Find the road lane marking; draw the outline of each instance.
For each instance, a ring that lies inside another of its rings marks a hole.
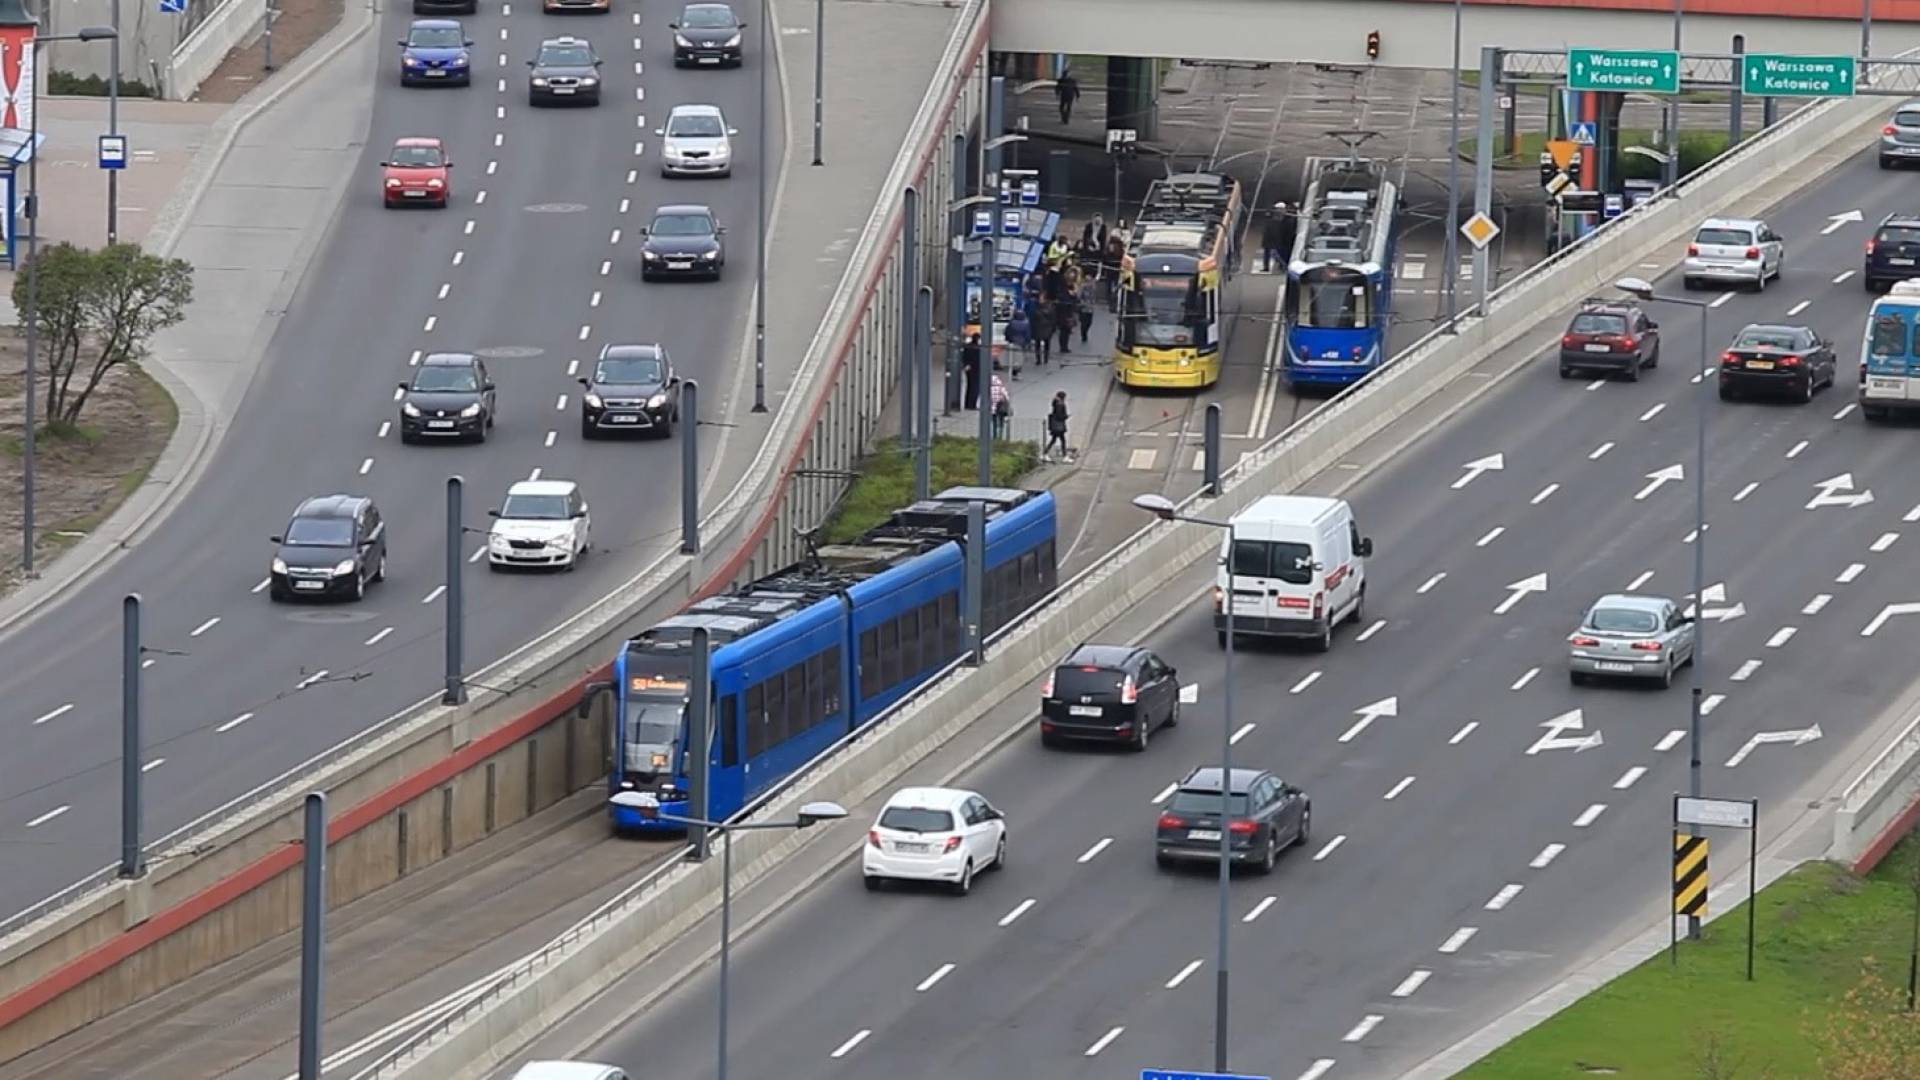
[[[1523,890],[1524,886],[1518,883],[1508,883],[1484,904],[1484,910],[1495,911],[1502,910]]]
[[[1461,947],[1477,933],[1477,927],[1462,926],[1447,938],[1438,948],[1438,952],[1451,955],[1458,952]]]
[[[410,366],[417,366],[422,356],[422,350],[416,349],[411,352],[408,362]]]
[[[1532,681],[1538,675],[1540,670],[1537,666],[1530,669],[1510,686],[1511,691],[1518,691],[1522,689]]]
[[[1604,442],[1588,455],[1588,460],[1598,460],[1610,451],[1616,445],[1612,442]]]
[[[1270,895],[1265,897],[1254,906],[1242,919],[1243,923],[1251,923],[1273,906],[1277,901],[1277,897]]]
[[[1173,794],[1177,787],[1176,783],[1170,783],[1152,798],[1151,802],[1157,805],[1163,803]]]
[[[1558,843],[1549,843],[1531,861],[1529,865],[1534,869],[1544,869],[1554,861],[1565,849],[1565,845]]]
[[[538,481],[541,477],[543,470],[539,467],[532,469],[528,477],[528,482]]]
[[[951,963],[944,963],[931,974],[916,986],[916,992],[924,993],[929,990],[954,969],[955,965]]]
[[[1655,571],[1650,569],[1638,575],[1628,585],[1627,592],[1635,592],[1655,575]]]
[[[26,828],[34,828],[53,820],[66,813],[70,810],[70,805],[64,804],[34,818],[26,823]]]
[[[1855,271],[1849,270],[1839,274],[1832,279],[1832,284],[1842,284],[1853,276]]]
[[[327,669],[321,669],[301,680],[296,686],[295,690],[305,690],[326,677],[329,673]]]
[[[630,169],[626,178],[626,182],[631,185],[636,183],[638,174],[637,170]]]
[[[1530,505],[1538,505],[1558,491],[1560,486],[1558,483],[1550,483],[1534,495],[1530,501]]]
[[[1467,721],[1449,740],[1449,745],[1457,745],[1469,736],[1479,725],[1479,721]]]
[[[1832,600],[1831,594],[1816,594],[1802,609],[1802,614],[1811,615],[1817,614],[1821,610]]]
[[[471,564],[479,562],[486,555],[487,549],[484,545],[475,550],[469,557],[467,561]]]
[[[1392,996],[1399,998],[1411,997],[1431,976],[1431,971],[1424,969],[1416,969],[1405,978],[1392,992]]]
[[[1606,804],[1600,803],[1594,803],[1585,809],[1573,822],[1574,827],[1583,828],[1590,826],[1607,809]]]
[[[1034,906],[1037,901],[1032,898],[1027,898],[1022,901],[998,921],[998,926],[1004,928],[1009,926]]]
[[[507,89],[506,80],[502,78],[497,81],[497,92],[501,93],[505,93]]]
[[[1740,682],[1747,681],[1762,665],[1762,661],[1758,659],[1747,659],[1730,677],[1730,681]]]
[[[1343,1036],[1343,1041],[1351,1043],[1361,1041],[1385,1018],[1380,1014],[1368,1014]]]
[[[149,658],[142,662],[141,667],[143,670],[151,667],[157,662],[153,659]]]
[[[476,227],[476,222],[472,219],[468,219],[463,226],[463,235],[472,235]]]
[[[1165,983],[1164,989],[1174,990],[1202,966],[1204,961],[1196,959],[1183,966],[1181,970]]]
[[[1788,316],[1796,316],[1806,309],[1810,304],[1811,300],[1802,300],[1787,311]]]
[[[1584,388],[1590,392],[1595,391],[1606,385],[1606,379],[1595,379]]]
[[[1077,859],[1078,863],[1084,864],[1090,862],[1113,843],[1111,838],[1102,838],[1093,845]]]
[[[1096,1056],[1120,1036],[1124,1030],[1124,1026],[1115,1026],[1085,1050],[1084,1056],[1089,1057]]]
[[[1633,786],[1647,771],[1646,767],[1636,765],[1625,771],[1613,784],[1614,790],[1625,790]]]
[[[209,618],[190,632],[190,637],[199,637],[222,621],[221,617],[216,616]]]
[[[1883,552],[1890,548],[1899,538],[1899,534],[1894,532],[1887,532],[1878,537],[1870,547],[1870,551],[1877,553]]]
[[[1485,547],[1505,532],[1504,526],[1496,526],[1476,541],[1475,547]]]
[[[1301,1074],[1298,1080],[1320,1080],[1336,1063],[1335,1059],[1327,1058],[1319,1058],[1309,1068]]]
[[[40,716],[32,722],[34,726],[42,725],[70,712],[76,707],[68,702]]]
[[[566,373],[569,378],[574,377],[577,373],[580,361],[577,359],[569,359]]]
[[[1298,694],[1303,692],[1314,684],[1321,676],[1321,671],[1315,670],[1306,675],[1290,688],[1290,694]]]
[[[1857,403],[1850,402],[1842,407],[1833,415],[1833,419],[1837,421],[1845,419],[1849,415],[1857,408]]]
[[[387,436],[391,429],[391,420],[383,421],[377,433],[377,438],[383,439]]]
[[[1323,861],[1342,845],[1346,839],[1345,833],[1336,836],[1325,844],[1312,858],[1313,861]]]
[[[504,133],[500,132],[496,132],[494,136],[493,145],[497,148],[503,146],[504,140]]]
[[[622,229],[616,228],[611,231],[609,243],[614,246],[618,246],[621,240],[622,234]]]
[[[430,604],[439,598],[446,590],[445,584],[437,586],[421,600],[421,604]]]
[[[1655,748],[1657,752],[1665,752],[1671,749],[1686,737],[1686,731],[1678,729],[1671,730],[1656,743]]]
[[[557,438],[557,431],[550,430],[546,435],[544,439],[544,446],[550,448],[555,445]]]
[[[365,476],[371,471],[374,461],[373,457],[366,457],[363,461],[358,471],[359,475]]]
[[[149,772],[165,764],[167,759],[164,757],[158,757],[144,764],[141,768],[142,773]]]
[[[363,642],[364,646],[373,646],[394,632],[394,627],[388,626],[377,632]]]
[[[861,1029],[832,1052],[831,1057],[837,1059],[844,1057],[871,1035],[870,1029]]]
[[[1916,504],[1913,508],[1903,515],[1902,522],[1913,522],[1920,521],[1920,504]]]
[[[582,324],[579,331],[578,340],[583,341],[587,340],[591,332],[591,328],[590,324]]]
[[[1733,501],[1738,502],[1742,502],[1759,486],[1757,482],[1749,482],[1734,496]]]
[[[564,411],[567,404],[568,397],[565,393],[558,395],[556,406],[556,411]]]
[[[424,321],[423,328],[423,332],[431,333],[437,324],[437,316],[429,315]]]
[[[1386,626],[1386,620],[1377,620],[1356,636],[1355,640],[1361,642],[1368,640]]]
[[[1255,722],[1248,722],[1235,731],[1229,738],[1229,744],[1236,744],[1255,729],[1257,725]]]
[[[1445,572],[1440,572],[1435,574],[1424,582],[1416,591],[1417,594],[1424,595],[1433,588],[1447,576]],[[1920,511],[1920,506],[1915,508]]]
[[[1727,302],[1732,299],[1734,295],[1734,291],[1728,291],[1723,293],[1713,301],[1709,302],[1708,307],[1715,308],[1722,306]]]
[[[610,272],[612,266],[611,261],[603,261],[600,268],[600,276],[607,276]]]
[[[1796,458],[1806,449],[1809,444],[1807,440],[1800,440],[1786,452],[1785,457],[1790,460]]]
[[[1639,422],[1647,422],[1651,420],[1664,410],[1665,406],[1664,402],[1656,404],[1650,408],[1639,417]]]
[[[245,712],[215,728],[215,733],[225,733],[243,724],[255,716],[254,712]]]
[[[271,583],[271,577],[263,579],[250,590],[251,593],[256,594],[268,588]]]
[[[1395,799],[1416,781],[1414,776],[1406,776],[1384,794],[1383,799],[1390,801]]]
[[[1725,696],[1721,694],[1709,694],[1701,704],[1700,711],[1702,716],[1710,715],[1725,700]]]

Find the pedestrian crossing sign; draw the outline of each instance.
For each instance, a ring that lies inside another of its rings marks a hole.
[[[159,0],[159,12],[164,13],[172,13],[177,14],[186,12],[187,0]]]
[[[1572,141],[1580,145],[1596,145],[1597,126],[1593,121],[1580,121],[1572,123],[1571,127]]]

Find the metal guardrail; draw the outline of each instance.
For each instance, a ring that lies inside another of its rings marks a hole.
[[[1908,767],[1916,753],[1920,753],[1920,712],[1914,717],[1894,740],[1841,792],[1840,805],[1842,809],[1858,811],[1868,799],[1876,796],[1883,790],[1888,779]]]

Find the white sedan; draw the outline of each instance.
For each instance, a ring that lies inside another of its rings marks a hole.
[[[562,567],[571,571],[590,547],[591,522],[589,508],[577,484],[566,480],[519,481],[510,486],[503,506],[488,513],[495,519],[489,531],[487,547],[489,567],[496,570],[509,567]]]
[[[866,888],[877,891],[887,879],[946,883],[957,895],[967,895],[976,872],[1005,866],[1007,833],[1004,815],[975,792],[948,788],[906,788],[891,796],[881,811],[863,848],[862,871]]]

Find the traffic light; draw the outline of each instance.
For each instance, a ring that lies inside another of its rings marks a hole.
[[[1381,49],[1381,36],[1378,30],[1368,32],[1366,40],[1366,52],[1369,59],[1378,59]]]

